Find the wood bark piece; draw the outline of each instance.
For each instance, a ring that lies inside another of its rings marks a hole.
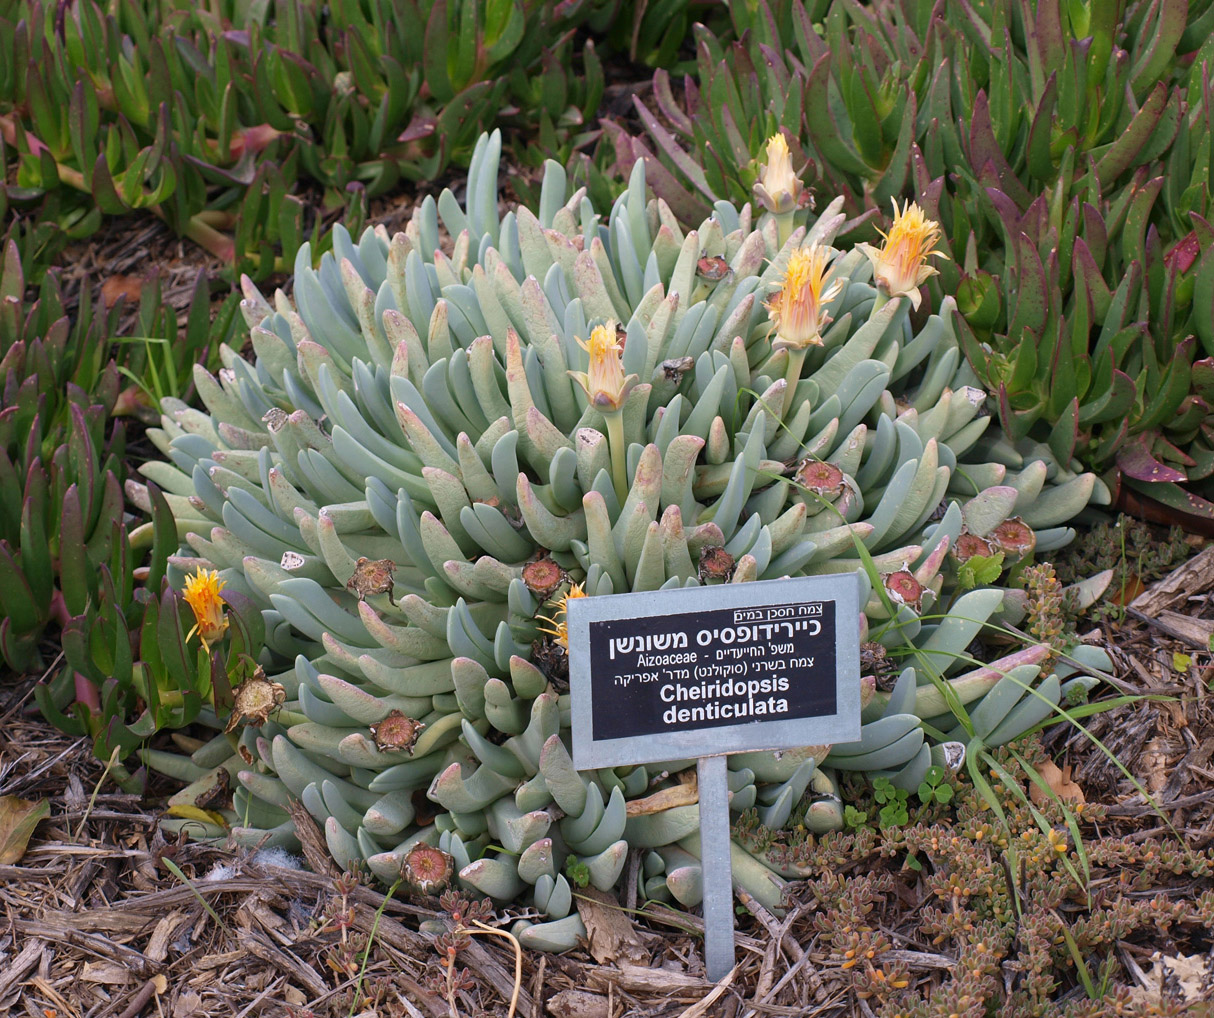
[[[1162,609],[1171,608],[1188,596],[1204,592],[1214,586],[1214,544],[1178,567],[1131,603],[1130,607],[1151,616],[1157,616]]]
[[[329,988],[324,981],[312,967],[302,962],[291,953],[282,949],[271,943],[263,933],[250,929],[237,929],[237,937],[241,946],[252,955],[267,962],[304,987],[316,998],[327,993]]]
[[[609,1003],[606,997],[585,991],[573,989],[567,989],[557,993],[547,1002],[546,1009],[553,1018],[609,1018]]]
[[[33,968],[37,966],[42,956],[44,941],[35,938],[28,941],[23,949],[11,963],[6,971],[0,975],[0,1002],[16,987]]]
[[[88,933],[76,928],[77,921],[83,916],[49,914],[34,920],[16,918],[11,921],[12,928],[19,932],[38,936],[53,942],[61,941],[125,965],[136,975],[147,977],[153,974],[157,966],[140,952],[113,942],[105,937]]]
[[[662,968],[650,968],[621,962],[617,968],[597,968],[590,973],[588,982],[593,989],[606,990],[609,984],[614,984],[631,993],[667,993],[672,996],[683,997],[712,990],[713,984],[701,978],[686,975],[679,971]]]

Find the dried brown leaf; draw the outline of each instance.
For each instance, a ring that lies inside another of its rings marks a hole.
[[[698,783],[693,779],[677,785],[663,789],[643,798],[630,801],[626,807],[626,812],[629,817],[647,815],[661,812],[674,807],[689,805],[698,802]]]
[[[586,927],[589,953],[602,965],[621,958],[635,962],[644,963],[648,961],[648,953],[643,947],[632,919],[620,906],[614,897],[593,887],[588,887],[578,892],[577,901],[578,911]]]
[[[1086,801],[1082,788],[1071,780],[1071,768],[1069,764],[1061,770],[1051,761],[1047,760],[1037,767],[1038,772],[1056,796],[1062,801],[1078,805]],[[1039,804],[1048,801],[1050,797],[1034,782],[1030,787],[1030,797],[1032,801]]]
[[[37,824],[51,814],[50,802],[45,799],[35,802],[10,795],[0,797],[0,865],[14,865],[24,856],[27,846]]]
[[[128,305],[138,304],[146,281],[139,276],[116,274],[108,277],[101,285],[101,295],[107,308],[112,308],[119,298],[125,297]]]
[[[547,1012],[555,1018],[609,1018],[609,999],[600,995],[574,989],[566,989],[555,994],[546,1004]]]

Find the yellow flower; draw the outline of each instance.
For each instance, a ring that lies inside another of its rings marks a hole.
[[[604,325],[593,328],[588,344],[579,339],[578,344],[590,354],[589,373],[571,371],[567,372],[586,392],[592,406],[604,413],[619,411],[628,395],[638,382],[636,374],[625,377],[622,364],[623,350],[617,337],[615,321],[609,321]]]
[[[789,148],[783,134],[777,133],[766,142],[766,162],[762,167],[759,181],[753,186],[753,192],[757,200],[770,212],[777,215],[791,213],[797,209],[803,186],[793,169]]]
[[[587,597],[582,586],[576,583],[571,585],[569,591],[556,601],[557,609],[552,617],[544,616],[537,616],[542,621],[548,623],[547,627],[540,626],[540,631],[552,637],[557,644],[567,651],[568,647],[568,634],[566,616],[567,602],[571,599]]]
[[[807,249],[798,249],[791,252],[782,287],[765,305],[777,331],[777,338],[772,347],[802,350],[812,345],[822,345],[821,333],[832,319],[824,312],[824,305],[835,298],[842,290],[842,281],[830,279],[831,273],[828,269],[829,251],[817,244]]]
[[[184,598],[194,613],[196,623],[187,636],[187,640],[197,632],[204,647],[209,651],[211,642],[221,638],[228,628],[229,622],[225,615],[225,604],[219,595],[225,584],[216,570],[210,571],[200,568],[196,574],[187,578],[185,582]]]
[[[868,244],[857,245],[871,261],[878,290],[887,297],[907,296],[916,310],[922,301],[919,287],[930,277],[939,271],[925,263],[928,256],[948,257],[947,253],[934,249],[943,235],[939,223],[926,218],[921,208],[915,203],[908,202],[901,211],[894,199],[894,219],[889,234],[882,234],[886,241],[879,250]]]

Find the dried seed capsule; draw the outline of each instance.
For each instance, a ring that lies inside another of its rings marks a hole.
[[[925,589],[908,570],[904,569],[893,573],[887,574],[883,577],[883,584],[889,595],[896,604],[909,606],[916,611],[920,609]]]
[[[356,560],[355,571],[346,584],[346,588],[357,596],[360,602],[373,595],[387,594],[390,605],[395,603],[393,596],[393,573],[397,565],[390,559],[371,560],[365,557],[361,557]]]
[[[382,750],[411,752],[418,736],[426,726],[422,723],[405,715],[402,711],[395,709],[377,724],[370,726],[372,736],[378,748]]]
[[[442,890],[449,883],[453,870],[453,857],[433,846],[423,843],[417,843],[407,854],[402,865],[402,875],[407,882],[424,894],[432,894]]]
[[[833,497],[842,491],[844,484],[844,473],[836,464],[814,459],[806,459],[798,467],[793,480],[809,492],[826,497]]]
[[[272,713],[282,706],[286,699],[285,689],[282,684],[268,680],[262,667],[257,665],[253,673],[235,689],[233,710],[224,731],[231,733],[242,721],[251,726],[258,727],[266,723]]]
[[[1009,558],[1018,559],[1026,557],[1032,553],[1036,545],[1036,533],[1019,517],[1011,517],[998,525],[988,535],[990,543],[1007,554]]]
[[[990,543],[984,539],[974,534],[963,532],[952,545],[950,552],[957,562],[964,562],[976,556],[988,557],[994,553]]]
[[[529,562],[523,567],[522,577],[527,587],[537,598],[547,600],[567,578],[565,571],[549,557],[545,557]]]
[[[699,566],[699,579],[705,583],[712,581],[728,581],[733,572],[735,565],[735,558],[721,546],[707,546],[701,552]]]

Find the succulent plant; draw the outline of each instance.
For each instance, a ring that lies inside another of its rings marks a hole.
[[[356,241],[340,226],[316,269],[305,247],[297,260],[292,300],[279,290],[271,303],[246,279],[244,308],[256,360],[225,347],[219,377],[196,376],[205,412],[169,400],[154,440],[167,458],[140,469],[166,492],[184,543],[176,569],[212,568],[263,611],[266,645],[261,663],[285,689],[286,704],[264,724],[239,731],[239,754],[223,761],[219,742],[177,772],[205,782],[205,768],[228,767],[240,781],[226,818],[239,838],[294,840],[287,804],[298,798],[321,824],[339,865],[364,864],[388,882],[414,870],[410,855],[421,844],[451,857],[455,880],[500,902],[524,897],[545,919],[515,927],[525,945],[563,950],[583,934],[565,867],[604,889],[618,881],[630,849],[642,851],[644,893],[698,900],[698,806],[675,776],[691,762],[577,773],[570,758],[562,609],[567,598],[815,573],[859,572],[864,645],[887,654],[899,676],[892,687],[864,678],[865,724],[857,744],[730,757],[732,809],[758,807],[763,824],[779,828],[807,795],[806,825],[823,832],[843,823],[834,768],[876,771],[914,788],[933,761],[958,765],[960,746],[936,746],[924,731],[965,727],[970,749],[1012,738],[1050,714],[1065,682],[1095,682],[1064,668],[1038,675],[1047,647],[1020,647],[983,666],[965,651],[988,626],[1022,619],[1026,594],[991,584],[962,591],[948,551],[964,532],[984,537],[1014,516],[1044,551],[1069,540],[1068,518],[1106,493],[1097,478],[1034,460],[1015,468],[975,453],[990,422],[951,325],[951,300],[914,330],[907,297],[878,294],[864,251],[831,252],[833,286],[824,285],[822,259],[844,219],[836,202],[779,246],[777,221],[720,202],[698,229],[684,233],[663,201],[647,199],[644,164],[605,217],[549,163],[538,208],[498,213],[499,134],[478,142],[463,207],[449,192],[423,202],[401,235],[370,228]],[[767,906],[779,906],[779,868],[734,845],[733,876]],[[794,328],[795,302],[818,301],[815,332]],[[1103,653],[1077,646],[1070,657],[1104,665]]]
[[[746,199],[756,180],[764,132],[784,129],[797,166],[812,165],[810,188],[819,195],[843,195],[856,230],[892,200],[914,193],[950,239],[952,260],[941,264],[937,292],[955,295],[963,348],[1011,440],[1038,456],[1046,443],[1061,464],[1074,459],[1103,475],[1123,504],[1138,512],[1183,512],[1208,529],[1214,519],[1214,435],[1208,417],[1214,394],[1214,238],[1209,219],[1210,63],[1214,5],[1205,0],[979,4],[957,0],[948,5],[882,0],[866,5],[834,0],[808,4],[761,0],[757,5],[730,5],[738,42],[723,44],[707,29],[697,32],[697,74],[677,94],[668,73],[656,73],[652,111],[634,99],[645,137],[608,123],[622,168],[644,158],[655,190],[688,222],[697,222],[716,198]]]
[[[401,180],[432,180],[450,164],[464,165],[478,134],[489,122],[502,122],[519,135],[518,156],[534,164],[541,154],[567,157],[599,107],[605,81],[594,44],[608,36],[638,59],[669,64],[681,39],[690,0],[637,3],[632,0],[371,0],[320,5],[281,0],[251,5],[224,0],[205,5],[129,4],[117,9],[88,0],[70,6],[21,0],[0,10],[0,157],[11,186],[0,185],[0,208],[39,209],[45,255],[99,227],[103,216],[146,210],[239,271],[268,276],[282,254],[289,261],[304,241],[321,237],[308,203],[295,192],[303,179],[324,189],[323,212],[365,217],[369,197],[386,193]]]
[[[7,666],[20,672],[40,664],[39,642],[47,628],[80,612],[97,592],[97,566],[109,561],[115,546],[114,531],[122,525],[125,428],[109,417],[119,396],[119,372],[112,361],[106,363],[107,331],[115,328],[114,316],[94,315],[86,297],[73,328],[64,312],[57,276],[47,275],[34,302],[26,301],[25,279],[16,244],[9,239],[0,276],[0,492],[0,653]]]

